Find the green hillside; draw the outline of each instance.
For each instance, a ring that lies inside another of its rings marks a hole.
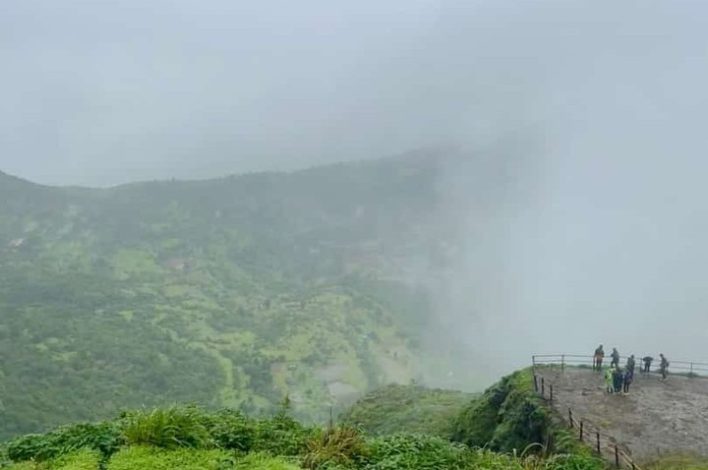
[[[366,391],[390,382],[407,383],[418,374],[419,340],[428,312],[426,292],[404,281],[411,266],[443,266],[446,261],[441,245],[445,228],[434,219],[441,202],[438,185],[441,161],[426,156],[322,167],[294,173],[266,173],[195,182],[150,182],[105,189],[43,187],[0,173],[0,438],[44,430],[69,421],[107,418],[125,408],[192,402],[215,408],[227,405],[253,414],[269,410],[287,394],[292,399],[296,416],[320,421]]]
[[[470,419],[481,419],[479,425],[490,425],[495,438],[522,447],[489,449],[490,442],[481,442],[474,447],[429,434],[421,421],[415,434],[400,428],[374,436],[345,424],[334,424],[324,427],[305,425],[290,417],[288,403],[284,401],[275,416],[267,418],[251,418],[238,411],[226,409],[210,412],[194,407],[177,407],[125,412],[115,419],[93,424],[77,424],[58,428],[47,434],[21,436],[0,446],[0,468],[43,470],[94,470],[99,468],[111,470],[174,469],[190,470],[205,469],[219,470],[236,469],[288,470],[307,469],[353,470],[483,469],[548,470],[600,470],[606,466],[572,436],[547,419],[548,408],[531,389],[527,371],[506,378],[477,399],[467,399],[464,413],[451,413],[448,428],[471,429]],[[368,416],[378,423],[390,418],[406,426],[399,418],[410,404],[402,401],[394,407],[396,398],[406,394],[431,407],[449,408],[451,398],[456,393],[418,388],[400,389],[388,387],[375,394],[375,401],[389,404],[385,407],[367,408]],[[563,447],[542,445],[534,439],[552,434],[563,439]],[[496,410],[493,422],[467,409],[492,409]],[[495,402],[501,390],[507,394],[503,404]],[[528,433],[529,428],[537,430],[538,434]]]
[[[339,417],[342,422],[359,428],[373,435],[391,434],[398,432],[423,433],[448,438],[452,435],[454,428],[454,421],[477,395],[458,391],[426,388],[418,385],[401,385],[393,384],[369,393],[360,399]]]

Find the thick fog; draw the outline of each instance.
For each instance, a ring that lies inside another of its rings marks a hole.
[[[708,211],[706,186],[708,139],[700,127],[707,121],[708,36],[704,6],[694,2],[607,3],[547,2],[516,9],[517,16],[502,16],[490,28],[491,70],[507,69],[508,94],[490,85],[488,98],[500,105],[472,148],[467,172],[452,168],[444,183],[451,206],[461,207],[468,217],[461,225],[463,251],[455,268],[438,293],[438,311],[450,335],[466,346],[454,371],[459,375],[470,369],[491,377],[530,362],[530,353],[591,353],[598,344],[617,346],[622,354],[665,353],[669,358],[708,362],[708,295],[706,288],[708,253]],[[469,18],[462,14],[452,22],[462,31]],[[450,344],[449,337],[430,340],[435,348]]]
[[[468,214],[450,223],[465,236],[453,273],[441,286],[435,303],[445,331],[429,341],[441,347],[454,337],[466,347],[459,366],[495,374],[526,362],[532,352],[590,352],[601,342],[627,353],[664,352],[671,358],[708,359],[708,291],[706,287],[708,220],[706,206],[708,83],[708,4],[696,1],[444,1],[414,0],[338,2],[137,1],[109,2],[10,0],[0,6],[0,53],[2,57],[0,124],[0,169],[35,181],[54,184],[110,185],[138,179],[206,177],[262,169],[288,169],[332,161],[384,156],[426,146],[456,144],[471,155],[466,172],[452,171],[440,185],[452,213]]]
[[[206,177],[254,170],[301,167],[329,161],[383,156],[430,145],[454,143],[479,145],[479,139],[502,139],[505,133],[525,126],[569,158],[590,148],[616,160],[617,144],[655,146],[652,137],[676,153],[680,144],[666,132],[694,135],[701,125],[706,46],[705,20],[708,9],[702,2],[462,1],[394,0],[385,2],[271,1],[256,2],[164,0],[78,1],[14,0],[4,1],[0,13],[0,52],[4,69],[0,77],[0,169],[41,183],[107,185],[140,179]]]

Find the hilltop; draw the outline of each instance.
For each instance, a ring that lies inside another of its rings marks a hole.
[[[602,376],[585,368],[567,367],[563,370],[554,368],[540,367],[537,373],[550,384],[554,384],[554,408],[561,414],[572,408],[576,421],[583,420],[588,429],[599,429],[636,461],[646,462],[668,455],[698,455],[708,459],[708,442],[705,438],[708,426],[708,380],[703,377],[672,375],[664,382],[655,375],[637,375],[628,395],[607,395]]]
[[[425,155],[327,166],[290,173],[261,173],[203,181],[144,182],[105,189],[47,187],[0,174],[0,374],[3,391],[0,403],[0,437],[44,430],[68,421],[107,418],[125,408],[191,402],[211,407],[229,406],[253,413],[265,413],[288,394],[298,417],[320,421],[366,392],[386,383],[406,383],[420,375],[421,335],[430,321],[430,306],[424,284],[410,282],[412,272],[444,270],[455,243],[455,233],[439,215],[445,202],[440,189],[441,179],[456,159]]]

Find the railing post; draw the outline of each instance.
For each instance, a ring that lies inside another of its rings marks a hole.
[[[570,428],[573,428],[574,426],[572,411],[572,410],[570,407],[568,410],[569,422]]]
[[[601,450],[600,435],[599,431],[597,432],[596,433],[596,446],[598,454],[602,454]]]
[[[615,465],[618,469],[620,467],[619,454],[619,450],[617,445],[616,443],[614,447],[615,453]]]
[[[553,384],[550,384],[550,396],[549,401],[552,402],[553,402]]]
[[[539,389],[538,384],[538,379],[537,375],[534,374],[534,388],[536,393],[538,393]]]
[[[544,397],[545,397],[545,378],[543,377],[541,377],[541,396]]]
[[[580,423],[579,434],[579,439],[582,443],[583,442],[584,436],[584,423],[581,419]]]
[[[532,369],[535,374],[536,368],[536,364],[535,357],[537,356],[533,355],[532,356]]]

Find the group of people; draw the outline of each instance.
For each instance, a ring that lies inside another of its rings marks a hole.
[[[635,365],[635,356],[632,355],[628,357],[624,368],[620,367],[620,354],[616,348],[613,348],[611,355],[611,360],[609,368],[605,372],[605,380],[608,393],[612,394],[617,393],[627,394],[634,379]],[[605,354],[602,344],[595,351],[593,358],[593,370],[601,373]],[[660,356],[660,372],[663,380],[667,379],[669,363],[663,353]],[[654,358],[650,356],[646,356],[642,358],[643,366],[641,370],[642,374],[648,375]]]

